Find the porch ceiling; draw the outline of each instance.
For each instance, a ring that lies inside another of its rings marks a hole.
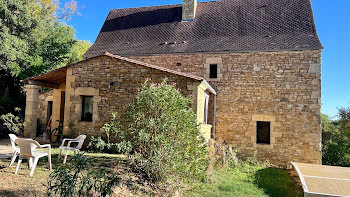
[[[68,67],[63,67],[47,73],[42,75],[35,76],[24,80],[24,82],[28,83],[29,84],[37,85],[45,87],[56,88],[58,88],[59,85],[66,82],[66,74]]]

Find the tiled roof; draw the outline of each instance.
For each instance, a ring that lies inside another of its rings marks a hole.
[[[270,51],[316,49],[322,49],[315,27],[312,9],[310,0],[224,0],[198,3],[197,11],[195,20],[191,22],[181,22],[182,5],[173,5],[111,10],[98,36],[96,41],[84,56],[89,57],[100,55],[106,51],[123,56],[138,55],[180,53],[214,52],[236,52],[259,51]]]
[[[132,63],[142,66],[158,70],[165,72],[166,72],[181,76],[188,78],[195,79],[193,80],[201,81],[205,79],[201,77],[200,77],[190,74],[177,71],[172,70],[162,67],[139,61],[116,55],[114,55],[108,52],[105,52],[104,55],[107,56],[121,60]]]
[[[205,79],[194,75],[177,71],[172,70],[158,66],[131,59],[112,54],[108,52],[104,52],[103,54],[93,57],[88,58],[79,62],[74,63],[61,68],[39,75],[24,79],[23,81],[26,83],[33,80],[47,83],[51,83],[57,85],[61,84],[59,83],[64,83],[66,79],[66,72],[69,67],[70,67],[89,60],[89,59],[101,56],[106,56],[124,61],[138,65],[170,73],[199,81],[205,81]]]

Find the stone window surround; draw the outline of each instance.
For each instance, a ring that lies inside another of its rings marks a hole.
[[[275,119],[275,117],[271,115],[259,114],[255,115],[252,115],[252,120],[249,126],[248,133],[247,131],[246,135],[250,136],[253,147],[266,148],[273,148],[273,146],[275,143],[277,135],[277,133],[275,129],[276,124]],[[259,121],[263,121],[270,122],[270,144],[257,144],[256,141],[256,136],[257,122]]]
[[[82,103],[81,108],[81,112],[79,121],[84,122],[91,122],[93,121],[93,117],[91,117],[91,121],[83,118],[84,116],[83,114],[85,113],[85,109],[84,108],[87,101],[86,100],[86,99],[91,97],[92,99],[92,104],[93,106],[93,100],[94,96],[90,96],[82,95],[80,96],[81,98],[79,99],[83,100],[80,102]],[[92,112],[94,112],[94,107],[92,106]]]
[[[207,81],[221,81],[219,80],[223,77],[222,72],[223,65],[222,58],[218,57],[208,57],[210,58],[206,58],[204,66],[206,72],[205,73],[205,77]],[[211,78],[209,77],[210,73],[210,65],[212,64],[216,64],[217,66],[217,78]]]
[[[81,123],[90,124],[95,122],[99,120],[98,111],[98,104],[101,100],[101,96],[99,96],[99,90],[95,88],[89,87],[79,87],[75,89],[75,96],[78,96],[79,98],[75,104],[75,111],[78,116],[78,122]],[[82,101],[83,96],[93,96],[93,117],[92,122],[85,121],[81,121],[82,109]]]

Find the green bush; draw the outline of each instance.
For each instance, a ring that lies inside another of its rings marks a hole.
[[[126,142],[114,143],[107,143],[100,137],[94,138],[96,137],[92,136],[88,145],[87,148],[89,152],[101,153],[120,154],[130,153],[131,152],[131,148],[130,143]]]
[[[16,107],[15,110],[17,113],[17,115],[10,113],[5,114],[1,115],[0,119],[3,120],[4,123],[2,124],[4,125],[12,132],[18,135],[22,135],[24,130],[25,122],[24,124],[24,119],[21,115],[21,109]]]
[[[126,146],[130,146],[129,150],[135,169],[144,173],[151,181],[158,182],[162,182],[174,180],[181,181],[191,179],[203,179],[205,176],[205,170],[208,164],[206,144],[201,136],[196,123],[196,116],[191,107],[191,99],[183,96],[180,91],[176,89],[175,84],[169,86],[165,80],[160,84],[153,84],[149,82],[145,82],[132,103],[128,106],[120,124],[121,128],[115,130],[115,136],[118,143],[122,143]]]
[[[67,165],[62,166],[50,174],[48,182],[48,196],[60,196],[64,197],[83,196],[110,196],[113,192],[112,188],[120,183],[120,178],[108,169],[100,167],[96,169],[91,164],[92,160],[87,158],[82,155],[77,155],[74,160],[72,165],[67,166]]]
[[[101,153],[104,152],[105,148],[106,148],[106,144],[104,140],[100,137],[95,138],[93,135],[90,139],[89,143],[87,147],[88,151],[91,152],[97,152]]]

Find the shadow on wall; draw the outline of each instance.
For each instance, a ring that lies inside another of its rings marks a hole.
[[[301,186],[294,182],[291,176],[287,171],[287,170],[268,167],[270,168],[265,168],[257,171],[255,175],[255,183],[257,187],[263,189],[266,195],[273,197],[282,197],[280,196],[287,197],[301,197],[303,196],[303,192]]]

